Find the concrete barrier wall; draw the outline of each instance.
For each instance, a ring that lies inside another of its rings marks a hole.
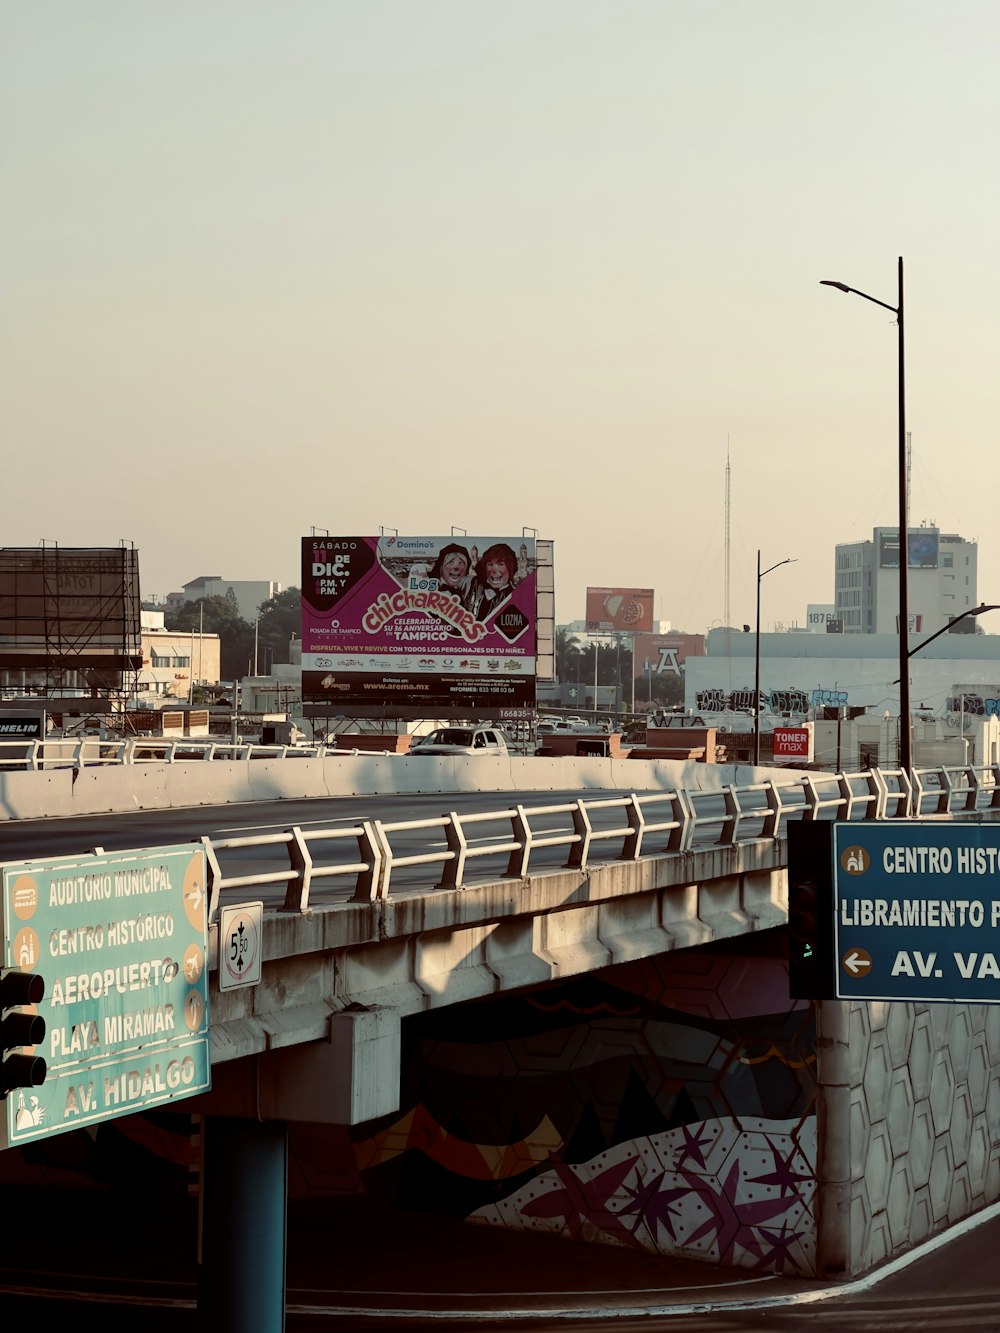
[[[0,820],[44,818],[73,813],[73,774],[72,770],[36,771],[12,770],[0,773]]]
[[[665,760],[618,760],[589,757],[447,757],[360,754],[310,758],[161,762],[39,771],[0,771],[0,819],[24,820],[140,810],[158,810],[222,804],[345,796],[485,792],[557,792],[617,789],[621,791],[718,790],[729,785],[746,785],[782,774],[788,780],[788,771]]]

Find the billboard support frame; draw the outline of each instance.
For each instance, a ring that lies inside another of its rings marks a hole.
[[[141,623],[138,554],[134,546],[80,548],[42,542],[37,548],[0,547],[0,677],[6,685],[25,689],[28,672],[42,678],[31,683],[33,695],[45,699],[77,688],[82,708],[91,699],[128,696],[127,677],[134,684],[142,667]]]

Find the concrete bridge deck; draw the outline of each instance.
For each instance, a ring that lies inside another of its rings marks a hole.
[[[265,1125],[293,1121],[359,1126],[397,1109],[403,1019],[721,943],[773,938],[787,918],[786,819],[791,818],[885,818],[916,810],[930,819],[995,818],[993,774],[940,774],[914,784],[878,774],[833,777],[662,764],[600,760],[570,761],[582,791],[603,792],[626,780],[631,798],[610,859],[601,859],[585,800],[560,835],[557,854],[577,863],[559,868],[521,860],[521,874],[450,884],[441,870],[455,864],[464,834],[437,821],[425,887],[405,887],[398,874],[407,856],[393,850],[391,826],[374,819],[360,837],[371,852],[345,879],[334,900],[325,901],[294,836],[282,890],[264,917],[263,978],[258,986],[212,995],[213,1091],[196,1100],[199,1113]],[[816,1273],[856,1274],[1000,1198],[1000,1007],[823,1002],[816,1005],[814,1262]],[[293,760],[282,763],[163,765],[123,778],[120,771],[7,774],[1,789],[9,813],[68,803],[72,809],[160,808],[297,793],[326,794],[336,785],[488,787],[507,796],[532,782],[556,791],[567,783],[566,760],[514,760],[492,775],[482,760],[472,772],[448,761],[412,776],[397,757],[365,756],[349,771],[342,760]],[[224,874],[219,846],[212,904],[246,898],[253,876]],[[646,839],[642,804],[634,798],[644,779],[647,795],[674,802],[655,838]],[[509,857],[524,857],[526,846],[513,827]],[[385,878],[387,853],[395,878]]]

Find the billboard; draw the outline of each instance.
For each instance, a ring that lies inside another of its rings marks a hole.
[[[375,537],[310,536],[302,539],[302,686],[304,707],[314,714],[412,718],[521,716],[534,707],[537,645],[536,546],[533,537],[401,537],[394,534]]]
[[[110,674],[142,669],[140,599],[137,552],[132,548],[68,548],[52,545],[35,548],[0,548],[0,670],[30,670],[103,669]],[[109,679],[90,682],[114,687],[121,681]]]
[[[915,531],[909,530],[907,536],[908,558],[908,567],[913,568],[922,568],[937,569],[939,562],[939,534],[937,530],[927,529],[919,529]]]
[[[877,530],[878,560],[880,568],[899,568],[899,551],[898,528],[889,530]]]
[[[907,531],[907,558],[908,568],[937,569],[939,564],[939,530],[921,528]],[[899,532],[898,528],[877,530],[879,564],[880,568],[899,568]]]
[[[588,588],[586,598],[586,622],[587,632],[596,634],[619,633],[651,633],[653,629],[653,600],[654,594],[652,589],[613,588]]]

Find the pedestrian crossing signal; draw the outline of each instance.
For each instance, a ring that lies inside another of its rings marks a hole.
[[[46,1061],[32,1050],[44,1040],[46,1029],[45,1019],[35,1011],[35,1007],[44,998],[45,986],[43,977],[33,973],[11,968],[0,971],[0,1076],[0,1099],[6,1098],[10,1091],[19,1088],[38,1086],[44,1083],[47,1072]]]

